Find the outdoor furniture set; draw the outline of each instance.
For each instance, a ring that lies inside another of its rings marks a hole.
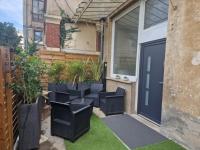
[[[73,142],[79,137],[90,129],[90,119],[92,115],[93,106],[98,107],[107,115],[123,113],[124,111],[124,102],[125,90],[121,88],[117,88],[116,92],[103,92],[103,84],[99,83],[91,83],[93,84],[86,83],[82,83],[74,84],[70,83],[64,84],[56,84],[50,83],[48,86],[48,92],[49,90],[48,98],[52,108],[51,111],[51,134],[57,136],[62,137]]]

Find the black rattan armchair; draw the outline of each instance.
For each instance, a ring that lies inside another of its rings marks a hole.
[[[100,109],[106,114],[104,115],[120,114],[124,113],[124,102],[125,90],[122,88],[118,87],[116,91],[117,92],[104,92],[100,93]]]
[[[64,138],[73,142],[82,135],[90,129],[90,125],[91,111],[92,108],[91,105],[71,104],[66,104],[55,102],[51,102],[52,109],[51,110],[51,132],[52,136],[58,136]]]
[[[86,95],[85,97],[88,99],[93,99],[94,101],[94,105],[95,107],[99,107],[99,93],[103,91],[103,84],[98,83],[95,83],[91,84],[90,90],[90,94]]]

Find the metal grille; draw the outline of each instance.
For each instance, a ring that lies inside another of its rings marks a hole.
[[[84,0],[79,4],[77,10],[76,8],[76,13],[75,13],[73,18],[71,18],[75,21],[73,22],[77,22],[79,20],[87,20],[96,21],[106,17],[114,11],[114,10],[127,1],[128,0]]]

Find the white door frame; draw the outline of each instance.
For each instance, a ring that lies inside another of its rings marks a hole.
[[[136,74],[136,80],[135,97],[135,105],[134,103],[135,108],[135,112],[139,113],[138,112],[138,104],[139,98],[138,100],[139,94],[139,81],[140,63],[141,45],[143,43],[144,43],[160,39],[166,38],[167,34],[167,31],[168,21],[163,22],[151,27],[144,29],[145,11],[145,4],[147,0],[141,0],[140,2],[140,6],[139,23],[139,29],[138,34],[139,32],[138,41],[137,51]]]
[[[145,11],[145,4],[147,0],[140,0],[134,4],[124,11],[119,15],[113,19],[112,24],[112,36],[111,55],[111,64],[110,69],[111,67],[111,72],[110,74],[112,78],[115,78],[116,76],[117,75],[113,73],[114,49],[114,45],[115,27],[115,21],[122,17],[123,16],[137,7],[140,6],[139,17],[138,37],[137,51],[136,66],[136,75],[134,76],[129,76],[130,81],[135,82],[136,86],[135,91],[135,105],[134,103],[135,108],[135,112],[138,112],[138,106],[139,82],[139,78],[140,62],[141,44],[143,43],[152,41],[160,39],[166,38],[167,34],[167,31],[168,21],[166,21],[150,27],[146,29],[144,29]],[[123,77],[125,76],[121,75],[119,76]]]

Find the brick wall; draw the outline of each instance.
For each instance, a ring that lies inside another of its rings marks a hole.
[[[60,48],[60,25],[58,24],[46,23],[46,46],[49,47],[56,48]]]

